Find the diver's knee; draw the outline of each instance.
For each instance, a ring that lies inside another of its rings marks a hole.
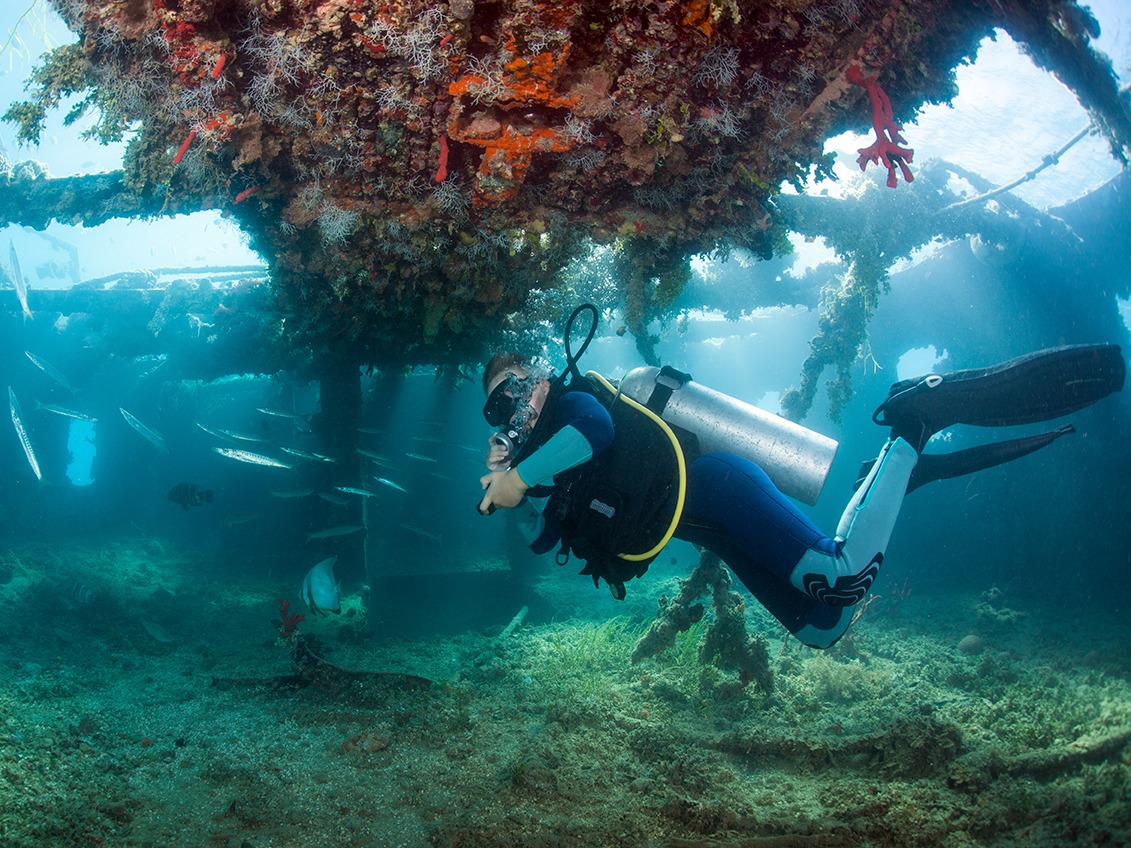
[[[808,550],[790,575],[790,583],[821,603],[836,607],[853,606],[861,602],[868,593],[878,574],[883,561],[883,552],[877,552],[863,568],[855,568],[841,556],[831,556],[815,550]]]

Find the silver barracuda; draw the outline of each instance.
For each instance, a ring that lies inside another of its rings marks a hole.
[[[317,539],[323,539],[352,534],[363,530],[364,528],[359,525],[345,525],[341,526],[331,527],[312,532],[306,533],[306,541],[308,542]]]
[[[381,465],[390,465],[390,460],[387,455],[374,451],[361,448],[357,448],[355,452]]]
[[[216,428],[215,433],[226,439],[233,441],[237,441],[257,443],[266,443],[267,439],[233,430]]]
[[[299,487],[288,489],[269,489],[269,494],[274,497],[285,499],[304,497],[314,493],[315,489],[308,487]]]
[[[49,404],[36,401],[36,409],[41,409],[62,416],[85,422],[96,423],[98,419],[92,416],[54,404]]]
[[[407,489],[395,482],[386,478],[380,477],[373,477],[374,481],[380,484],[402,492],[407,492]]]
[[[215,438],[225,441],[234,442],[235,440],[223,432],[215,428],[209,427],[198,422],[196,422],[196,426],[202,431]]]
[[[275,467],[289,469],[294,467],[290,464],[266,455],[234,448],[214,447],[214,451],[221,455],[231,459],[249,464],[271,467]]]
[[[76,391],[75,389],[60,371],[41,357],[25,350],[25,356],[37,367],[61,386],[72,393]]]
[[[307,416],[291,411],[278,408],[268,407],[257,407],[257,411],[265,415],[299,421],[305,421]]]
[[[285,447],[279,448],[285,452],[294,456],[310,461],[318,461],[332,463],[337,461],[335,458],[324,455],[295,448]]]
[[[342,486],[335,486],[335,490],[348,494],[356,495],[364,497],[372,497],[376,495],[376,493],[372,491],[356,487]]]
[[[260,513],[256,512],[252,513],[243,513],[228,515],[221,520],[221,525],[227,527],[234,526],[252,521],[259,517]]]
[[[20,407],[13,390],[9,385],[8,391],[11,417],[18,436],[30,466],[38,480],[42,480],[42,474],[29,437],[23,422]]]
[[[11,281],[15,289],[23,311],[23,315],[25,320],[33,318],[33,315],[28,305],[28,293],[26,282],[23,277],[18,258],[13,244],[10,240],[10,247],[9,254],[13,277]]]
[[[441,536],[419,525],[405,522],[401,522],[400,527],[412,533],[430,540],[438,544],[442,544],[442,540]]]
[[[137,432],[164,453],[167,454],[171,453],[164,438],[160,433],[144,424],[133,415],[123,408],[120,408],[120,412],[129,425]]]

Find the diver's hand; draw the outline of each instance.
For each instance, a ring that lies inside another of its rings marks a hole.
[[[508,451],[506,446],[496,443],[493,435],[489,440],[489,450],[486,461],[486,466],[491,472],[506,471],[508,467]]]
[[[515,469],[504,471],[495,471],[483,476],[480,480],[481,485],[486,492],[478,507],[480,514],[487,514],[489,509],[492,505],[505,508],[512,508],[520,504],[529,488],[522,480]]]

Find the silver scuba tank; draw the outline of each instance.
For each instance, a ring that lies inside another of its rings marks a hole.
[[[643,366],[631,370],[620,382],[620,392],[653,410],[666,422],[696,434],[702,452],[727,452],[747,458],[760,466],[783,493],[809,504],[816,504],[839,445],[837,441],[781,417],[692,381],[688,375],[666,368]]]

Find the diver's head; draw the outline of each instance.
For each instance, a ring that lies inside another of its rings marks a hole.
[[[483,411],[484,417],[491,426],[503,429],[511,440],[522,441],[533,428],[542,410],[549,392],[552,372],[545,364],[533,362],[515,353],[505,353],[494,356],[486,366],[483,383],[487,398]]]

